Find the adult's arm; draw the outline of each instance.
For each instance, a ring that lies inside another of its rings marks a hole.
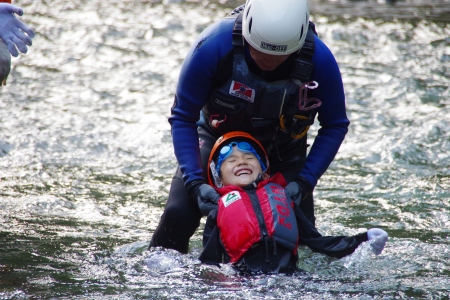
[[[231,41],[232,37],[231,32],[234,21],[233,19],[225,19],[210,26],[201,34],[188,53],[183,63],[180,74],[174,102],[169,119],[171,126],[172,136],[175,154],[181,170],[183,174],[183,178],[186,186],[197,181],[205,181],[202,170],[199,147],[199,143],[196,123],[199,119],[201,109],[205,104],[212,90],[214,76],[222,57],[232,49]]]
[[[326,45],[316,36],[315,41],[316,50],[313,58],[314,68],[312,79],[320,84],[317,89],[308,91],[308,96],[320,99],[322,103],[318,110],[318,119],[320,128],[311,148],[300,176],[306,179],[314,188],[317,182],[327,169],[333,160],[348,131],[349,121],[346,114],[345,97],[341,74],[337,63],[333,55]]]

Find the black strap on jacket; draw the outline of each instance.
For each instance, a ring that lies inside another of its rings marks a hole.
[[[236,18],[233,29],[232,34],[232,44],[233,46],[242,47],[244,46],[244,43],[242,33],[242,22],[243,14],[241,11]]]
[[[297,79],[304,83],[304,82],[308,82],[312,75],[313,67],[312,61],[314,53],[315,48],[314,39],[314,32],[311,26],[311,21],[304,44],[299,52],[294,64],[292,72],[292,77]]]

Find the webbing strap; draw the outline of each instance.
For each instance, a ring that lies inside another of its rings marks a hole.
[[[299,80],[303,83],[309,81],[312,75],[313,67],[312,61],[315,49],[314,38],[315,33],[314,24],[310,22],[310,26],[309,26],[306,38],[303,46],[299,53],[298,57],[295,59],[295,63],[292,70],[291,76]]]
[[[242,34],[242,24],[243,12],[239,13],[235,21],[232,33],[232,45],[235,46],[241,47],[245,45],[244,44]]]

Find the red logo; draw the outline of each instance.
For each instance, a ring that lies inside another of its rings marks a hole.
[[[252,103],[254,102],[255,94],[255,90],[241,83],[237,82],[233,80],[230,87],[229,94],[233,96],[235,96]]]

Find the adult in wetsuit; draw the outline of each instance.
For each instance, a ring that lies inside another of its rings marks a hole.
[[[306,0],[248,0],[243,8],[236,9],[235,13],[205,29],[191,48],[182,66],[169,121],[171,125],[174,150],[179,166],[173,179],[164,212],[150,242],[150,247],[160,246],[187,253],[190,238],[198,227],[202,216],[198,203],[214,201],[214,190],[206,182],[206,164],[212,147],[218,137],[229,131],[240,130],[250,133],[264,145],[271,162],[271,173],[281,172],[288,183],[295,183],[302,194],[301,209],[313,225],[315,220],[312,191],[334,158],[348,130],[349,121],[346,115],[344,91],[340,72],[333,54],[315,34],[309,20],[309,8]],[[314,120],[317,113],[320,128],[307,157],[307,130]],[[316,82],[319,86],[308,91],[309,82]]]

